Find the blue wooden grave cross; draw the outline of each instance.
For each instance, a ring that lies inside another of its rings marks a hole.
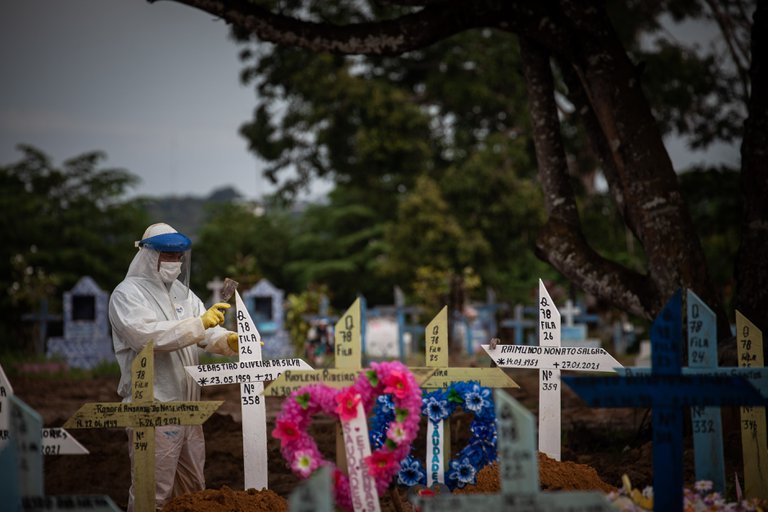
[[[679,289],[667,303],[652,324],[650,335],[652,346],[652,369],[650,375],[626,377],[562,377],[564,381],[589,405],[597,407],[652,407],[654,508],[658,510],[671,511],[683,509],[683,470],[682,461],[683,443],[682,437],[684,408],[695,406],[738,405],[765,405],[768,401],[745,378],[719,375],[684,375],[682,371],[682,304],[681,293]]]
[[[514,307],[514,318],[501,321],[501,326],[505,328],[514,328],[514,345],[522,345],[524,341],[524,332],[526,328],[534,327],[537,323],[533,320],[527,319],[524,318],[525,308],[519,304]],[[538,313],[538,309],[534,310],[534,314]]]

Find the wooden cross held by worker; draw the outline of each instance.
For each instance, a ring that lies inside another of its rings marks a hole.
[[[263,489],[268,487],[268,463],[265,398],[263,394],[264,382],[276,379],[286,369],[313,370],[311,366],[300,358],[262,360],[261,345],[261,337],[239,293],[234,291],[236,299],[236,319],[238,334],[239,362],[216,363],[184,367],[186,371],[201,386],[228,384],[240,384],[241,394],[244,476],[245,488]]]
[[[599,492],[573,491],[549,492],[544,493],[540,492],[535,421],[533,415],[507,393],[502,390],[495,390],[495,405],[498,437],[497,442],[501,492],[497,494],[438,494],[433,496],[416,498],[416,508],[424,512],[459,512],[510,510],[529,512],[539,511],[598,512],[611,510],[605,496]]]
[[[653,467],[654,509],[668,511],[683,510],[683,475],[682,456],[683,408],[693,406],[738,405],[763,405],[768,402],[745,378],[715,375],[686,375],[681,370],[682,306],[681,292],[678,290],[667,303],[652,324],[650,334],[652,346],[652,367],[650,375],[627,377],[563,377],[564,381],[588,404],[597,407],[652,407],[653,449]]]
[[[175,425],[202,425],[223,402],[217,401],[197,402],[193,401],[163,402],[154,400],[154,343],[149,341],[133,361],[131,369],[132,398],[130,402],[100,403],[86,403],[64,423],[64,428],[132,428],[132,439],[134,454],[133,464],[135,508],[142,511],[155,509],[155,427]]]
[[[561,460],[561,370],[613,372],[622,365],[602,348],[570,347],[561,347],[561,320],[560,313],[541,280],[539,280],[539,305],[538,325],[539,346],[505,345],[496,345],[495,349],[488,345],[481,346],[499,367],[533,369],[539,369],[539,407],[538,422],[539,450],[555,460]]]

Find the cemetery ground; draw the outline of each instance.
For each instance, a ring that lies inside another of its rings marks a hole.
[[[622,474],[627,474],[636,488],[652,485],[652,462],[650,416],[648,409],[599,409],[588,407],[565,385],[562,396],[562,463],[544,460],[541,469],[542,489],[594,489],[594,482],[584,476],[592,467],[601,480],[611,486],[620,486]],[[46,456],[44,460],[45,494],[52,495],[92,494],[110,496],[118,506],[125,509],[130,481],[130,467],[127,452],[127,435],[123,429],[82,429],[69,432],[91,452],[87,455]],[[87,379],[70,377],[65,374],[13,374],[12,379],[15,394],[40,413],[46,427],[61,426],[83,403],[119,401],[115,392],[118,376],[101,376]],[[205,470],[207,489],[219,490],[225,486],[236,491],[244,488],[239,386],[209,386],[202,389],[202,400],[224,400],[223,404],[204,425],[207,455]],[[737,408],[723,408],[725,438],[726,472],[729,483],[729,496],[733,496],[733,474],[742,467]],[[299,482],[283,461],[277,440],[269,438],[269,489],[286,498]],[[521,388],[506,390],[536,415],[538,398],[538,371],[507,369],[508,374]],[[319,418],[312,424],[312,431],[326,457],[335,461],[335,427],[331,418]],[[463,447],[468,436],[469,415],[456,414],[451,419],[452,447],[457,450]],[[686,487],[694,482],[690,421],[686,421],[684,479]],[[267,397],[268,433],[273,429],[282,398]],[[423,459],[425,424],[414,447],[417,455]],[[397,510],[388,494],[382,497],[382,510]],[[401,493],[403,507],[409,511],[404,489]]]

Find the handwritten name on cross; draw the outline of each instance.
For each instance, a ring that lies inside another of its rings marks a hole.
[[[683,427],[683,408],[694,406],[741,405],[758,405],[766,403],[766,399],[743,378],[706,375],[684,375],[681,368],[682,318],[682,304],[681,293],[678,289],[653,322],[650,333],[652,348],[652,369],[650,375],[629,377],[564,377],[564,381],[589,405],[597,407],[652,407],[654,507],[658,510],[673,511],[683,509],[682,433]]]
[[[415,506],[423,512],[459,512],[509,510],[528,512],[547,510],[561,512],[597,512],[611,510],[605,496],[601,492],[578,491],[540,492],[535,420],[533,415],[503,390],[496,390],[494,399],[496,412],[498,437],[497,442],[501,492],[497,494],[439,494],[429,497],[417,497]]]
[[[197,402],[192,401],[164,402],[154,400],[154,342],[149,342],[138,354],[132,364],[132,402],[98,403],[86,403],[64,423],[64,428],[132,428],[134,491],[136,510],[155,510],[155,458],[154,427],[173,425],[202,425],[223,402],[219,401]]]
[[[281,397],[288,396],[293,391],[309,384],[322,383],[335,388],[341,388],[351,386],[357,378],[362,366],[362,350],[360,324],[361,308],[359,298],[353,303],[335,324],[334,333],[335,368],[303,371],[286,370],[276,379],[271,382],[265,390],[266,396]],[[431,368],[410,368],[420,385],[435,371]]]
[[[90,452],[81,444],[68,432],[62,428],[42,428],[42,441],[39,446],[43,455],[72,455],[87,454]],[[14,394],[13,389],[1,365],[0,368],[0,449],[7,443],[9,436],[10,410],[9,398]]]
[[[201,386],[228,384],[241,384],[241,407],[243,444],[244,478],[245,488],[263,489],[268,487],[268,465],[265,399],[263,395],[265,382],[278,378],[282,372],[288,369],[313,370],[311,366],[300,358],[262,360],[261,347],[261,337],[239,293],[235,290],[236,304],[236,318],[239,348],[239,361],[231,363],[216,363],[184,367],[188,374]]]
[[[721,493],[725,493],[725,466],[722,435],[722,425],[720,408],[692,406],[691,411],[694,451],[695,474],[697,480],[707,480],[713,482],[713,489]],[[688,346],[688,367],[711,369],[718,367],[716,315],[692,290],[687,290],[686,299]]]
[[[602,348],[560,347],[561,329],[561,320],[559,311],[543,283],[539,279],[539,323],[538,328],[539,346],[505,345],[498,345],[492,350],[488,344],[481,346],[499,367],[534,369],[539,369],[539,450],[555,460],[561,460],[561,387],[560,370],[600,372],[613,372],[622,365]]]
[[[768,499],[768,468],[766,464],[768,457],[766,418],[765,407],[742,407],[740,412],[741,420],[741,433],[744,470],[745,495],[749,498],[755,498]],[[736,317],[737,351],[739,366],[743,368],[764,368],[763,343],[762,331],[753,323],[737,310]]]

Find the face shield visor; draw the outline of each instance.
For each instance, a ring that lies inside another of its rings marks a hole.
[[[177,280],[184,289],[184,294],[188,294],[191,265],[191,242],[188,237],[180,233],[166,233],[143,239],[137,243],[138,247],[150,250],[145,252],[155,260],[151,262],[153,273],[170,289]]]

